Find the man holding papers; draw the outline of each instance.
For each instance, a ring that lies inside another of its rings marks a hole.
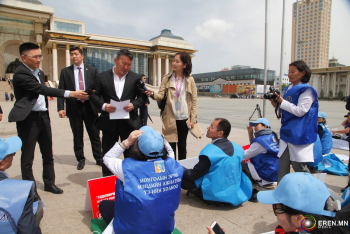
[[[111,69],[99,74],[99,79],[96,85],[94,94],[90,96],[90,101],[102,112],[96,123],[97,127],[102,131],[102,150],[103,154],[107,153],[119,139],[123,142],[133,130],[139,129],[141,125],[140,119],[137,113],[137,109],[144,105],[147,96],[134,84],[141,76],[131,71],[130,70],[134,56],[128,49],[121,49],[114,60],[115,66]],[[103,163],[102,168],[103,177],[113,175]],[[124,156],[125,158],[129,157],[130,151],[125,149]]]

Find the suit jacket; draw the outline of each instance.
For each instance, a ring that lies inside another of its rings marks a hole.
[[[40,94],[45,96],[46,107],[48,108],[48,101],[47,96],[62,97],[64,96],[64,90],[54,88],[50,88],[45,85],[45,77],[44,72],[40,70],[39,75],[38,73],[41,83],[41,85],[37,79],[25,65],[20,64],[14,73],[13,80],[14,93],[16,100],[14,106],[10,112],[8,121],[11,122],[23,121],[30,113],[35,105]]]
[[[122,97],[119,99],[116,93],[114,82],[113,71],[112,69],[106,71],[99,74],[99,78],[95,85],[96,90],[94,94],[90,96],[90,100],[100,111],[104,103],[110,103],[111,99],[119,102],[120,101],[130,100],[134,107],[134,109],[129,112],[130,118],[126,120],[134,129],[138,129],[141,127],[141,123],[139,117],[137,113],[138,108],[144,105],[146,98],[146,96],[135,84],[137,80],[141,79],[141,76],[131,71],[130,70],[126,76]],[[109,120],[109,113],[105,111],[101,111],[101,114],[97,122],[97,126],[100,130],[104,131],[113,132],[116,126],[118,120]]]
[[[74,65],[65,68],[61,70],[59,84],[58,88],[61,89],[73,91],[77,90],[76,89],[74,71]],[[66,102],[66,114],[68,117],[75,116],[77,108],[77,99],[72,98],[70,99],[66,99],[60,96],[57,100],[57,111],[64,110],[64,102]],[[96,69],[95,67],[84,64],[84,72],[85,90],[91,89],[98,78],[98,74]],[[97,115],[99,112],[95,106],[90,102],[93,112]]]

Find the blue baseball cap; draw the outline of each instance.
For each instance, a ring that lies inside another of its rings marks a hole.
[[[17,136],[13,136],[5,139],[0,138],[0,160],[2,160],[8,155],[14,153],[20,149],[22,145],[22,143],[21,139]]]
[[[147,156],[152,157],[156,157],[163,156],[162,152],[164,147],[164,139],[162,135],[149,126],[145,126],[139,129],[144,132],[143,133],[138,139],[138,145],[141,152]]]
[[[327,115],[323,112],[318,112],[318,117],[326,119],[327,117]]]
[[[266,125],[268,127],[270,127],[270,125],[269,121],[265,118],[260,118],[257,120],[249,123],[249,125],[254,127],[256,123],[260,123]]]
[[[262,191],[258,192],[257,197],[258,201],[265,204],[279,204],[281,203],[293,209],[307,213],[334,217],[336,213],[330,211],[324,210],[325,205],[327,200],[330,196],[330,193],[325,184],[321,181],[308,173],[300,172],[294,172],[296,173],[291,173],[284,176],[274,191]]]

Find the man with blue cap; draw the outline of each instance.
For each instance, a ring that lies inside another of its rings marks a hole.
[[[269,121],[265,118],[260,118],[256,121],[249,122],[249,126],[247,126],[248,133],[250,140],[250,147],[245,152],[243,159],[244,161],[250,159],[247,163],[242,163],[243,170],[253,181],[258,183],[262,186],[269,188],[278,180],[278,159],[277,155],[279,151],[278,138],[276,133],[271,130]],[[255,139],[253,136],[253,126],[255,131],[254,133]]]
[[[37,209],[37,204],[33,207],[34,195],[34,189],[35,189],[33,181],[18,180],[10,179],[5,171],[7,169],[12,165],[13,158],[16,153],[22,146],[22,141],[17,135],[6,139],[0,139],[0,212],[1,219],[0,224],[0,233],[13,234],[17,233],[36,234],[40,234],[41,232],[38,222],[32,211]]]
[[[99,206],[100,213],[108,224],[113,218],[113,228],[115,233],[173,233],[175,226],[174,213],[179,206],[181,190],[181,181],[184,169],[174,158],[174,153],[170,145],[159,132],[148,126],[144,126],[140,130],[136,130],[130,133],[129,137],[121,143],[116,143],[107,153],[103,158],[103,162],[112,173],[117,176],[115,202],[111,201],[102,201]],[[123,160],[119,159],[120,155],[132,145],[130,157]]]
[[[319,112],[318,115],[317,124],[318,122],[318,134],[321,142],[322,148],[322,154],[326,154],[330,153],[333,146],[332,134],[326,122],[327,116],[324,112]]]

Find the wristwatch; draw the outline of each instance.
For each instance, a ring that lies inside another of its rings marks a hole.
[[[126,146],[125,141],[124,139],[122,142],[121,142],[124,147],[124,149],[128,149],[129,147]]]

